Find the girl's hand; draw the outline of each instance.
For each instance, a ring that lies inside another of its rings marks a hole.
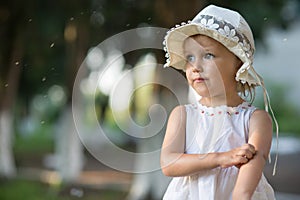
[[[256,152],[254,146],[250,144],[245,144],[242,146],[229,151],[221,153],[220,154],[219,166],[223,168],[232,167],[230,166],[235,166],[239,168],[242,165],[246,163],[253,158]]]

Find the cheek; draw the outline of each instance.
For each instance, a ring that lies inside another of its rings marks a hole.
[[[221,65],[219,68],[219,66],[215,64],[216,65],[212,65],[206,69],[206,71],[209,75],[210,73],[211,79],[212,77],[215,81],[220,80],[222,79],[223,69],[223,68]]]
[[[215,66],[211,73],[213,73],[215,77],[216,77],[223,80],[223,81],[232,80],[235,78],[235,75],[238,69],[236,65],[234,63],[230,62],[226,62]]]
[[[190,68],[188,67],[186,67],[185,75],[188,81],[190,81],[192,76],[192,72]]]

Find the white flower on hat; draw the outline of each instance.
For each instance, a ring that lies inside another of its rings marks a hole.
[[[218,32],[227,37],[237,42],[239,41],[239,39],[236,35],[236,32],[234,28],[232,29],[229,28],[229,26],[225,25],[223,30],[222,28],[218,29]]]
[[[250,51],[251,53],[250,49],[251,51],[251,47],[249,43],[244,39],[241,43],[240,41],[239,43],[242,47],[242,48],[245,52],[248,58],[249,57],[251,56]]]
[[[200,22],[202,24],[206,27],[211,29],[215,29],[219,28],[219,24],[214,23],[214,19],[212,18],[207,20],[206,18],[202,18]]]

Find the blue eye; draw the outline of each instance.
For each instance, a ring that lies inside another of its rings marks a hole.
[[[213,59],[215,56],[214,55],[210,53],[206,53],[204,56],[205,59]]]
[[[195,56],[191,55],[187,55],[186,58],[187,61],[190,62],[194,62],[195,60]]]

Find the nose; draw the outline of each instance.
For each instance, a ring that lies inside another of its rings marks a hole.
[[[195,62],[193,65],[192,72],[197,73],[203,72],[203,68],[201,63],[198,61],[199,62]]]

